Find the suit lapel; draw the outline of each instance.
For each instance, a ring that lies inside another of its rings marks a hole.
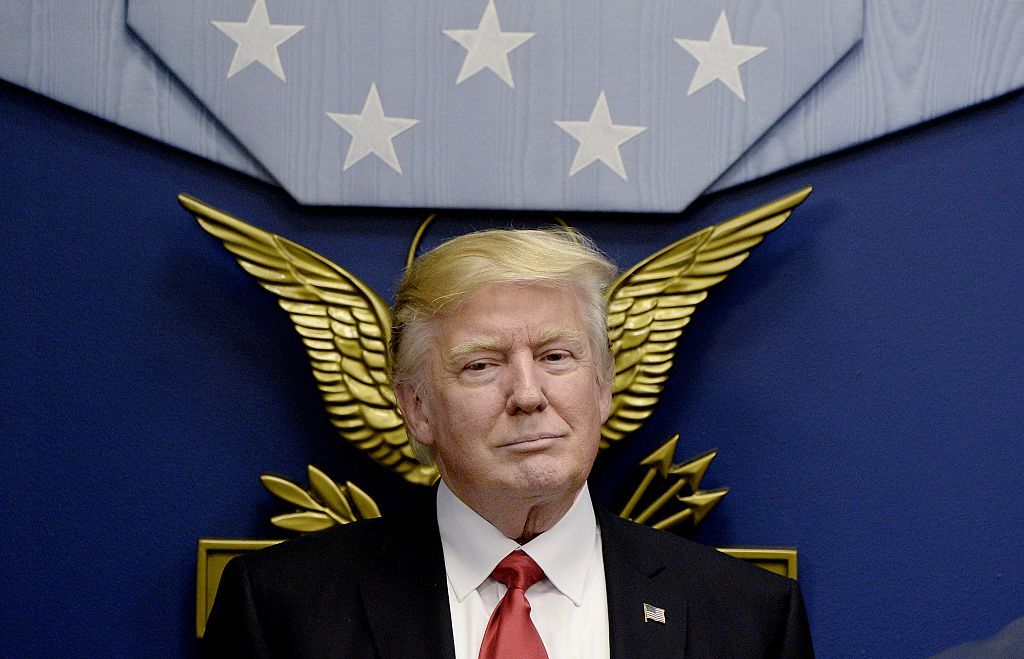
[[[365,612],[377,647],[384,658],[427,656],[454,659],[455,653],[443,555],[437,524],[433,497],[429,497],[430,505],[396,519],[391,536],[379,547],[371,549],[378,554],[377,569],[360,579],[360,588]]]
[[[595,504],[601,530],[608,605],[610,653],[613,659],[629,657],[683,657],[687,642],[687,602],[680,592],[659,581],[658,576],[665,566],[653,558],[649,549],[637,541],[625,526],[632,523],[619,519]],[[664,610],[666,622],[645,621],[644,603]]]

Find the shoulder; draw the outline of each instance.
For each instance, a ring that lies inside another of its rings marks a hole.
[[[224,569],[206,629],[204,652],[210,656],[263,656],[273,654],[296,656],[325,656],[328,640],[332,649],[343,648],[353,656],[371,654],[372,641],[362,603],[365,587],[405,579],[421,570],[431,573],[443,568],[434,515],[424,518],[420,513],[407,513],[353,523],[291,540],[232,559]]]
[[[381,602],[390,601],[379,592],[398,589],[407,594],[402,601],[432,601],[445,597],[443,557],[433,506],[424,502],[408,512],[352,523],[298,538],[233,558],[224,569],[206,628],[203,651],[208,656],[372,656],[380,639],[372,634],[370,601],[376,603],[379,615]]]
[[[639,583],[642,591],[657,596],[664,606],[686,610],[688,654],[696,656],[764,656],[813,657],[813,652],[803,599],[796,582],[725,554],[715,549],[666,532],[644,527],[602,511],[598,514],[604,548],[606,579],[609,586],[609,602],[637,589],[631,582]]]
[[[352,550],[360,550],[377,542],[387,542],[389,537],[394,535],[395,519],[383,518],[364,520],[338,526],[322,531],[289,539],[280,543],[240,557],[241,561],[255,568],[271,567],[286,563],[298,563],[323,557],[328,558],[345,554]]]
[[[610,545],[606,552],[619,552],[644,565],[649,572],[658,574],[659,579],[673,579],[686,584],[689,592],[698,592],[712,599],[755,601],[766,604],[771,601],[781,603],[787,601],[796,585],[794,581],[728,555],[714,548],[692,541],[669,532],[646,527],[605,512],[599,516],[604,542]]]
[[[379,573],[389,565],[409,561],[427,561],[440,550],[434,515],[424,518],[422,509],[412,512],[356,522],[288,540],[231,560],[224,572],[225,576],[243,576],[252,588],[261,591],[264,597],[282,597],[292,593],[305,598],[317,591],[346,589],[365,577]]]

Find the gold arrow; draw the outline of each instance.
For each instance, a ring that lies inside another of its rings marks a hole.
[[[679,434],[677,433],[640,462],[639,466],[649,465],[648,471],[620,514],[624,518],[628,518],[648,488],[656,474],[660,473],[663,478],[667,476],[671,467]]]
[[[706,470],[717,453],[717,450],[712,450],[683,464],[671,468],[668,474],[681,476],[669,489],[648,506],[634,521],[638,523],[644,523],[666,504],[682,489],[684,485],[689,485],[691,490],[696,492]]]
[[[702,455],[692,459],[680,465],[672,467],[668,472],[673,475],[681,475],[694,493],[698,490],[702,479],[710,464],[717,454],[717,449],[714,449]]]
[[[643,524],[660,509],[688,483],[684,478],[680,478],[668,488],[668,490],[651,503],[642,513],[633,520],[638,523]]]
[[[707,515],[728,492],[728,488],[719,488],[714,490],[700,491],[684,497],[678,497],[679,501],[687,505],[686,509],[652,525],[656,529],[666,529],[676,525],[688,518],[693,517],[694,526],[700,523]]]

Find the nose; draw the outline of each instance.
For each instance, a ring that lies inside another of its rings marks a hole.
[[[543,375],[531,355],[512,360],[509,367],[509,376],[510,380],[506,406],[506,412],[510,415],[543,411],[548,405],[543,386]]]

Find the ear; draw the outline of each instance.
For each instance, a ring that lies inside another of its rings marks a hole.
[[[404,418],[408,434],[417,442],[425,446],[431,446],[433,441],[429,419],[425,406],[425,402],[412,385],[404,383],[396,386],[395,391],[398,405]]]
[[[612,383],[599,383],[600,390],[599,395],[599,402],[601,413],[602,424],[608,420],[610,413],[612,394]]]

